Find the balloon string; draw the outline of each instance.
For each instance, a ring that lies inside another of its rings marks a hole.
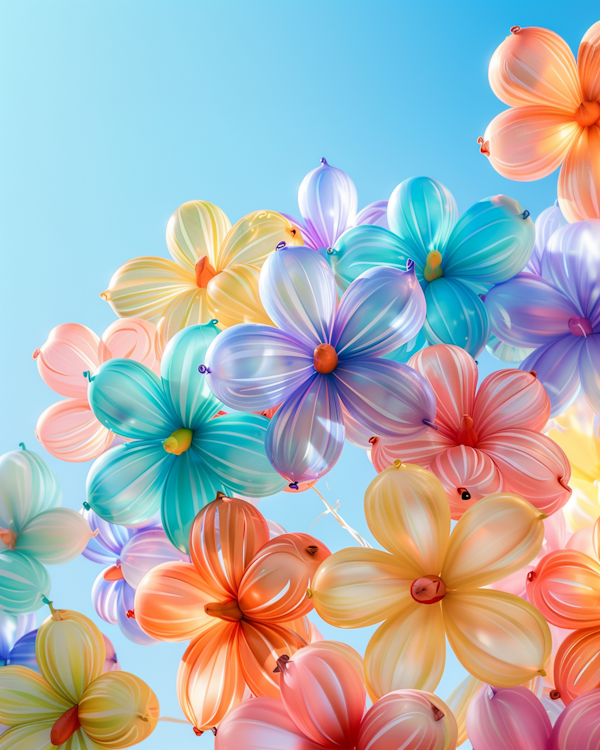
[[[341,501],[337,500],[336,507],[332,507],[319,491],[318,491],[314,485],[312,488],[320,498],[326,507],[326,510],[316,519],[315,523],[323,516],[327,514],[331,514],[341,527],[346,530],[361,547],[371,548],[371,545],[355,530],[347,523],[337,511],[337,506],[338,508]]]
[[[167,716],[162,716],[157,720],[159,721],[163,721],[167,722],[185,724],[189,725],[189,721],[175,718]]]

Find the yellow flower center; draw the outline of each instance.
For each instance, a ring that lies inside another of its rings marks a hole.
[[[426,280],[430,282],[443,276],[443,272],[441,267],[442,259],[442,254],[436,250],[428,253],[423,273]]]
[[[182,428],[173,432],[170,437],[164,441],[163,446],[165,451],[172,454],[179,455],[189,449],[191,445],[193,437],[193,431],[186,428]]]

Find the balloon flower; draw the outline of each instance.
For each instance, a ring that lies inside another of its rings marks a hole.
[[[402,690],[393,692],[378,701],[366,713],[366,695],[362,674],[362,659],[356,651],[343,643],[323,641],[303,648],[290,658],[286,655],[279,658],[277,669],[280,674],[281,700],[265,697],[246,701],[232,710],[218,728],[215,744],[215,750],[262,750],[266,748],[296,748],[303,750],[391,750],[397,748],[404,750],[454,750],[457,746],[457,726],[451,711],[445,703],[432,693],[415,690]]]
[[[161,379],[143,365],[131,360],[116,359],[103,364],[92,377],[88,394],[90,404],[98,420],[111,430],[131,440],[104,453],[91,467],[87,482],[87,502],[102,519],[120,525],[138,525],[150,519],[161,508],[163,526],[170,540],[180,550],[186,553],[190,527],[198,511],[215,497],[218,491],[237,492],[253,497],[264,497],[275,493],[285,487],[285,481],[275,473],[266,457],[264,443],[269,421],[264,417],[256,415],[225,414],[213,419],[222,405],[210,390],[206,381],[197,371],[197,363],[204,360],[208,346],[218,333],[214,323],[188,327],[173,338],[164,353],[161,364]]]
[[[0,455],[0,610],[15,615],[26,614],[41,608],[50,590],[50,578],[44,564],[55,565],[69,562],[81,554],[93,533],[83,518],[75,510],[60,507],[63,497],[56,477],[42,458],[24,449]]]
[[[513,199],[500,195],[482,200],[472,206],[459,221],[457,206],[453,196],[442,184],[425,177],[407,179],[395,188],[387,205],[387,219],[391,231],[375,226],[363,226],[352,229],[343,235],[327,255],[340,287],[343,291],[364,271],[380,266],[404,268],[408,260],[414,261],[417,278],[425,294],[427,313],[423,331],[430,344],[453,344],[464,348],[475,357],[483,348],[490,335],[488,316],[481,298],[493,285],[506,281],[523,269],[531,255],[534,239],[534,226],[527,212]]]
[[[264,306],[277,328],[266,326],[238,326],[225,331],[212,343],[205,360],[198,360],[215,395],[232,408],[253,413],[282,404],[269,423],[265,447],[271,464],[293,484],[317,479],[331,469],[341,454],[345,435],[342,407],[364,426],[387,436],[416,436],[425,431],[435,414],[434,397],[424,379],[407,365],[380,358],[413,337],[421,327],[425,313],[424,298],[410,263],[407,272],[389,268],[372,268],[348,288],[338,305],[335,278],[324,258],[308,248],[284,248],[268,257],[260,276],[260,295]]]
[[[494,335],[509,346],[528,347],[535,350],[522,362],[522,369],[535,369],[550,398],[553,415],[559,414],[573,402],[581,388],[589,405],[596,413],[600,413],[600,386],[596,376],[600,363],[600,303],[600,220],[567,225],[552,234],[543,253],[541,275],[522,274],[492,290],[485,298]]]
[[[99,616],[108,623],[118,626],[129,640],[142,645],[157,643],[141,630],[134,617],[135,590],[147,572],[161,563],[175,560],[180,561],[189,561],[189,557],[173,547],[162,528],[154,525],[147,528],[133,529],[111,524],[103,520],[91,510],[82,512],[93,531],[98,531],[97,536],[91,539],[82,554],[89,560],[107,566],[97,577],[92,588],[92,601]]]
[[[495,52],[489,65],[489,82],[496,96],[510,107],[491,122],[480,141],[481,152],[488,156],[493,167],[503,176],[517,181],[529,181],[543,178],[561,166],[558,184],[558,197],[561,211],[569,222],[600,218],[600,21],[586,31],[579,49],[577,64],[569,47],[561,37],[547,29],[535,27],[521,28],[516,25]]]
[[[480,690],[470,705],[467,715],[467,732],[473,747],[489,750],[593,750],[600,741],[600,690],[594,690],[574,701],[557,717],[554,728],[542,701],[531,692],[523,687],[493,688],[488,686]]]
[[[457,519],[471,506],[485,496],[501,491],[519,494],[545,514],[554,513],[568,501],[571,492],[568,483],[571,471],[567,458],[557,444],[539,431],[545,426],[550,410],[549,398],[535,373],[513,370],[496,371],[485,378],[477,392],[478,365],[466,351],[453,346],[431,346],[417,353],[410,361],[410,365],[423,375],[435,392],[437,407],[435,426],[416,438],[373,439],[372,458],[375,468],[380,471],[389,466],[397,459],[426,466],[438,477],[447,492],[452,518]]]
[[[114,358],[129,358],[142,363],[157,373],[159,372],[159,359],[156,347],[156,328],[150,323],[140,319],[118,320],[110,325],[100,339],[90,328],[77,324],[64,324],[53,328],[46,342],[32,353],[42,379],[57,393],[68,398],[53,404],[42,413],[36,425],[36,437],[48,452],[56,458],[72,462],[82,462],[94,459],[107,450],[115,438],[115,434],[100,423],[91,410],[87,397],[87,374],[93,375],[102,363]]]
[[[25,666],[38,671],[35,653],[35,640],[37,632],[36,614],[31,614],[16,616],[9,614],[0,611],[0,668],[11,664]]]
[[[441,678],[445,663],[446,636],[458,660],[475,677],[490,684],[508,686],[522,683],[544,673],[551,649],[550,631],[543,617],[531,604],[511,594],[482,588],[521,568],[537,555],[544,539],[543,515],[524,499],[507,493],[488,496],[467,510],[450,533],[450,511],[443,486],[433,474],[422,467],[397,462],[373,479],[365,494],[365,516],[371,532],[387,551],[364,548],[348,548],[328,557],[316,573],[311,594],[318,614],[327,622],[341,628],[357,628],[383,622],[371,639],[365,653],[365,682],[373,701],[393,690],[412,688],[433,691]]]
[[[192,526],[189,541],[191,563],[175,562],[164,563],[151,570],[140,583],[135,596],[135,614],[138,624],[149,636],[162,641],[191,641],[180,663],[177,681],[178,698],[183,711],[198,733],[217,725],[231,709],[241,701],[247,688],[256,696],[279,697],[279,675],[273,672],[278,658],[284,654],[291,655],[310,641],[311,636],[305,616],[314,607],[307,591],[317,567],[330,552],[322,543],[307,534],[283,534],[269,541],[269,529],[265,519],[255,507],[240,499],[221,496],[200,511]]]
[[[221,329],[243,322],[270,323],[269,319],[261,305],[258,295],[258,280],[261,267],[265,260],[278,246],[303,244],[303,239],[299,229],[287,218],[275,212],[257,211],[248,214],[232,227],[226,213],[208,201],[190,201],[180,206],[172,215],[167,225],[166,242],[172,260],[148,256],[136,258],[122,265],[112,277],[108,290],[99,295],[108,302],[120,318],[139,317],[158,325],[160,342],[163,347],[178,331],[187,326],[207,323],[217,317]]]
[[[11,727],[0,736],[0,748],[47,748],[58,747],[63,749],[108,747],[118,750],[141,742],[151,734],[158,720],[159,706],[155,695],[145,683],[134,675],[119,671],[103,672],[106,654],[103,635],[88,618],[76,612],[52,609],[52,613],[39,628],[36,641],[36,655],[40,674],[27,667],[12,665],[0,668],[0,723]]]

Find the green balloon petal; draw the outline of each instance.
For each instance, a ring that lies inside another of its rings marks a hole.
[[[45,567],[33,558],[17,551],[1,551],[0,556],[0,610],[16,615],[29,613],[39,610],[43,605],[43,598],[49,595],[51,584],[50,577]]]
[[[26,450],[19,450],[0,455],[0,526],[18,534],[31,519],[41,512],[51,508],[60,506],[62,501],[62,493],[56,477],[50,468],[36,453]]]

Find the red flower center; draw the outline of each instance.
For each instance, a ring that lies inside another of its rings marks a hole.
[[[432,604],[441,601],[444,597],[446,593],[446,586],[440,577],[436,576],[425,576],[414,581],[411,586],[411,595],[414,600],[420,603],[427,604]]]
[[[478,435],[474,427],[473,419],[468,415],[463,415],[460,427],[456,434],[456,442],[460,445],[466,445],[474,448],[478,442]]]
[[[338,358],[336,350],[332,345],[323,343],[316,347],[313,354],[313,364],[316,371],[322,374],[329,374],[335,369],[338,363]]]
[[[597,101],[583,101],[578,107],[574,114],[574,116],[579,125],[583,127],[588,127],[594,125],[600,118],[600,103]]]

